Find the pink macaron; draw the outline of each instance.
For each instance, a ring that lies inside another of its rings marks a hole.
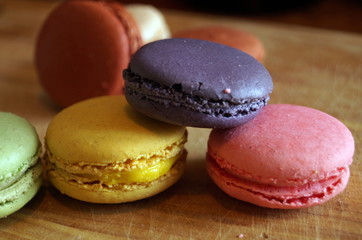
[[[341,192],[346,188],[350,175],[349,168],[354,152],[354,139],[348,128],[340,121],[324,112],[306,107],[286,104],[273,104],[265,107],[257,117],[247,123],[234,128],[226,129],[215,129],[211,132],[208,143],[207,162],[207,170],[213,181],[226,193],[234,198],[269,208],[292,209],[308,207],[321,204],[331,199]]]

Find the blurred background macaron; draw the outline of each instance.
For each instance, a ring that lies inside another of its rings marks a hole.
[[[20,209],[33,198],[40,188],[42,180],[42,167],[40,157],[42,148],[36,131],[32,125],[25,119],[12,113],[4,112],[0,112],[0,218],[5,217]]]
[[[217,25],[210,26],[202,26],[202,27],[186,29],[173,34],[172,37],[177,38],[191,38],[196,39],[207,40],[226,45],[236,48],[245,52],[257,59],[258,61],[262,62],[265,56],[265,49],[260,39],[253,34],[249,32],[235,28],[225,26]]]
[[[61,3],[48,15],[39,31],[35,48],[35,64],[39,80],[45,92],[55,104],[61,107],[66,107],[79,101],[98,96],[122,94],[124,83],[122,76],[122,71],[127,65],[132,54],[143,44],[158,38],[164,38],[169,36],[168,27],[160,11],[148,4],[127,7],[116,1],[67,0]]]
[[[186,128],[157,121],[136,112],[128,105],[123,95],[118,96],[103,96],[82,101],[62,110],[50,123],[46,132],[45,141],[45,151],[44,158],[46,166],[46,173],[51,183],[61,192],[73,198],[87,202],[100,203],[120,203],[138,200],[158,194],[173,185],[183,175],[186,159],[186,152],[184,145],[187,139],[187,133]]]
[[[140,31],[143,43],[143,45],[156,40],[168,38],[172,35],[171,34],[168,25],[164,16],[160,10],[152,5],[143,4],[139,4],[133,3],[135,4],[129,4],[125,5],[126,9],[129,11],[136,21]]]

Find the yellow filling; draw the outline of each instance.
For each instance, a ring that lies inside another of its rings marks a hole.
[[[133,169],[135,170],[125,172],[109,174],[107,175],[103,175],[100,180],[106,184],[108,185],[112,185],[121,183],[146,182],[152,181],[167,173],[171,168],[174,163],[175,163],[179,156],[178,155],[163,161],[161,161],[151,167],[142,169]]]
[[[126,183],[139,183],[152,181],[167,173],[171,168],[178,158],[179,158],[182,153],[175,156],[159,162],[152,166],[143,168],[134,169],[130,171],[123,171],[103,174],[99,176],[100,175],[95,175],[88,173],[81,173],[75,174],[72,176],[76,176],[88,179],[88,181],[98,181],[102,184],[111,185]]]

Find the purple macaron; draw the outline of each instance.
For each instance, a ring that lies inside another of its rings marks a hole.
[[[242,124],[255,117],[268,101],[273,88],[273,84],[270,74],[263,65],[254,58],[240,50],[225,45],[203,40],[174,38],[152,42],[142,47],[133,55],[127,69],[123,70],[123,76],[126,82],[125,87],[126,98],[130,105],[144,114],[155,119],[173,124],[193,127],[210,128],[228,128]]]

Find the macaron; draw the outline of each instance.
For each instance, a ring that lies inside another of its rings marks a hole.
[[[194,28],[187,29],[174,33],[173,36],[175,38],[188,38],[206,40],[212,41],[218,43],[227,45],[236,48],[245,52],[257,59],[258,61],[262,62],[265,56],[265,49],[260,39],[253,34],[244,30],[239,29],[225,26],[217,25],[213,25],[211,26],[205,26]]]
[[[46,174],[51,183],[61,192],[73,198],[87,202],[100,203],[118,203],[134,201],[149,197],[164,191],[175,183],[181,176],[184,170],[186,155],[184,145],[187,139],[187,132],[186,128],[157,121],[140,114],[128,105],[123,95],[118,96],[103,96],[82,101],[64,109],[53,118],[46,131],[44,160],[46,167]]]
[[[348,128],[340,121],[324,112],[303,106],[283,104],[272,104],[265,107],[257,117],[245,124],[234,128],[224,130],[216,129],[211,131],[208,142],[207,159],[207,169],[210,176],[217,186],[226,193],[234,198],[267,208],[294,209],[308,207],[324,203],[342,192],[346,188],[350,175],[349,166],[352,162],[354,151],[354,139]]]
[[[127,100],[135,109],[152,118],[173,124],[185,126],[207,128],[228,128],[244,123],[256,116],[261,109],[266,105],[273,88],[272,78],[266,68],[254,58],[244,52],[228,46],[209,41],[194,39],[171,38],[152,42],[141,47],[132,57],[127,69],[124,70],[123,75],[126,82],[125,89],[125,95]]]
[[[160,22],[158,14],[146,15],[150,18],[141,19],[132,15],[124,5],[116,1],[67,0],[61,3],[48,15],[39,31],[35,48],[35,64],[39,80],[45,92],[52,101],[57,105],[64,108],[78,102],[89,98],[106,95],[115,95],[123,93],[124,82],[122,75],[122,71],[127,65],[132,55],[143,43],[162,36],[154,33],[160,28],[166,28]],[[151,9],[147,4],[139,7],[137,13],[145,15]],[[145,21],[159,23],[152,25],[148,24],[145,30]],[[142,39],[144,35],[148,39]],[[141,31],[147,30],[146,34]],[[153,21],[153,17],[158,18]]]
[[[136,4],[129,4],[125,5],[127,10],[134,18],[140,31],[142,40],[144,44],[161,39],[170,38],[171,36],[170,30],[165,18],[162,12],[158,9],[152,5],[135,3]]]
[[[4,112],[0,112],[0,218],[5,217],[19,210],[35,196],[41,185],[42,180],[41,175],[42,171],[42,167],[40,159],[41,151],[41,145],[38,139],[37,133],[33,126],[25,119],[12,113]]]

